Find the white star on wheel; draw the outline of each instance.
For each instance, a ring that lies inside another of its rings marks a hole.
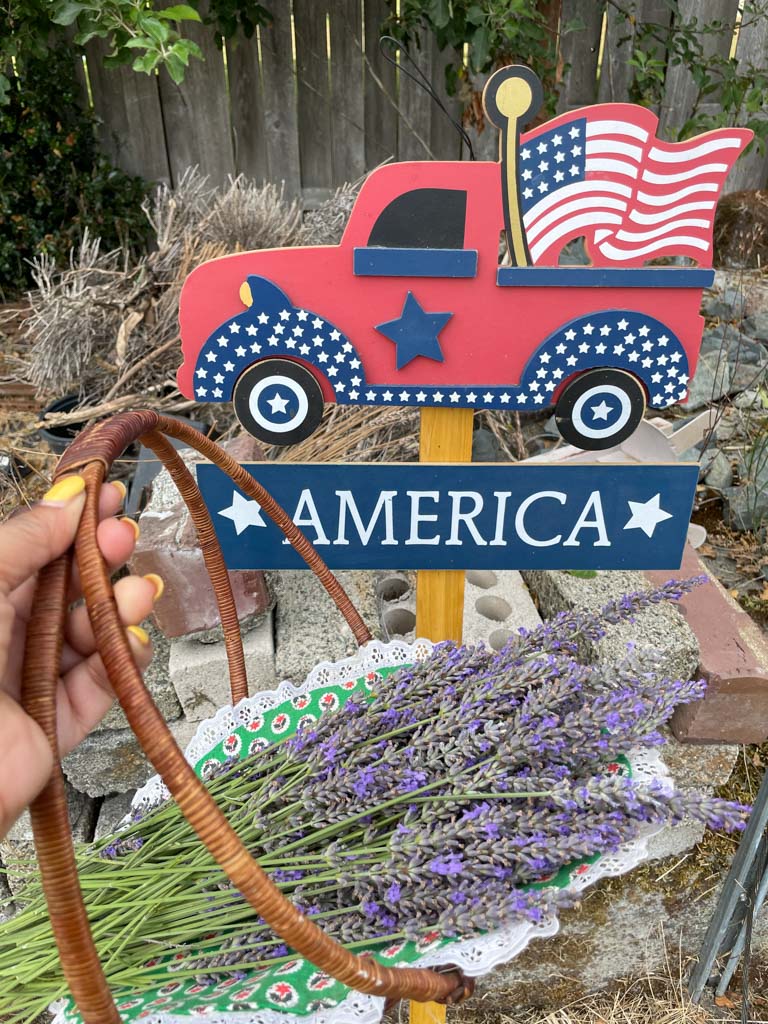
[[[595,420],[599,419],[607,421],[609,413],[612,411],[612,407],[603,399],[601,403],[598,405],[591,407],[592,414]]]
[[[623,528],[624,530],[633,529],[641,529],[647,537],[652,538],[656,527],[660,522],[673,518],[671,514],[660,508],[660,493],[657,493],[654,497],[645,502],[628,501],[631,513],[631,518]]]
[[[285,413],[288,405],[288,399],[281,397],[278,391],[276,392],[273,398],[267,400],[266,402],[271,408],[273,415],[278,413],[283,414]]]
[[[238,536],[246,529],[251,526],[267,527],[261,513],[261,507],[257,501],[248,499],[238,492],[234,490],[232,504],[228,507],[219,511],[219,515],[232,521]]]

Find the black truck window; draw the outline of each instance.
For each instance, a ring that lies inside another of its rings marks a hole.
[[[379,215],[370,233],[367,245],[378,247],[409,248],[464,249],[464,242],[467,195],[465,190],[431,188],[419,188],[402,194],[388,204]]]

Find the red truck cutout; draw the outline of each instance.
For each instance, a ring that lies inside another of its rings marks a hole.
[[[703,324],[699,313],[702,289],[712,284],[712,226],[717,199],[730,168],[753,134],[747,129],[721,129],[678,144],[656,139],[657,118],[650,110],[627,104],[603,104],[564,114],[522,135],[518,128],[538,110],[541,86],[528,68],[503,68],[490,79],[485,91],[486,115],[501,131],[500,162],[411,162],[383,166],[371,173],[362,186],[340,244],[237,253],[204,263],[189,275],[180,298],[180,319],[184,363],[177,374],[181,392],[194,401],[232,402],[241,425],[260,440],[277,445],[295,443],[310,435],[320,422],[324,403],[528,410],[553,405],[561,435],[580,448],[598,450],[618,444],[634,431],[648,405],[659,410],[684,400],[696,366]],[[583,235],[592,266],[557,266],[563,245]],[[669,255],[691,256],[700,266],[646,266],[646,261]],[[501,231],[507,239],[507,257],[499,262]]]

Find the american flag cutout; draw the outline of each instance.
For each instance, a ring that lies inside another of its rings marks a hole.
[[[729,171],[754,134],[749,129],[718,129],[676,144],[657,139],[658,117],[647,108],[626,104],[603,104],[566,114],[520,136],[518,171],[523,223],[533,264],[555,266],[562,247],[570,240],[584,235],[594,265],[638,265],[662,255],[688,255],[702,265],[712,263],[712,231],[717,200]]]

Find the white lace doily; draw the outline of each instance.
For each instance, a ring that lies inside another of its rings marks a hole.
[[[337,685],[352,678],[359,678],[384,666],[400,666],[422,659],[431,651],[433,643],[418,638],[414,643],[370,641],[355,655],[333,663],[325,662],[318,664],[300,687],[285,681],[274,690],[263,691],[244,699],[235,706],[221,708],[213,718],[201,723],[185,751],[186,760],[193,766],[236,728],[247,724],[253,717],[299,695],[327,685]],[[435,966],[449,962],[462,968],[468,976],[477,977],[513,959],[525,949],[532,939],[552,937],[558,931],[559,921],[555,915],[536,923],[522,921],[491,933],[437,947],[407,966]],[[212,1012],[203,1018],[212,1024],[378,1024],[383,1012],[384,999],[351,991],[344,1000],[334,1007],[299,1016],[268,1009],[233,1013]],[[648,857],[648,840],[665,826],[650,826],[641,837],[624,845],[616,852],[602,855],[594,864],[581,866],[568,889],[578,893],[602,878],[623,875]],[[671,778],[657,751],[652,749],[639,749],[628,754],[634,779],[643,784],[658,780],[671,788]],[[132,803],[132,809],[140,809],[168,798],[169,793],[161,779],[156,776],[137,792]],[[144,1018],[147,1024],[188,1024],[198,1016],[158,1013]],[[52,1010],[57,1011],[53,1024],[66,1024],[62,1005],[57,1004]],[[129,814],[120,825],[130,823]]]

